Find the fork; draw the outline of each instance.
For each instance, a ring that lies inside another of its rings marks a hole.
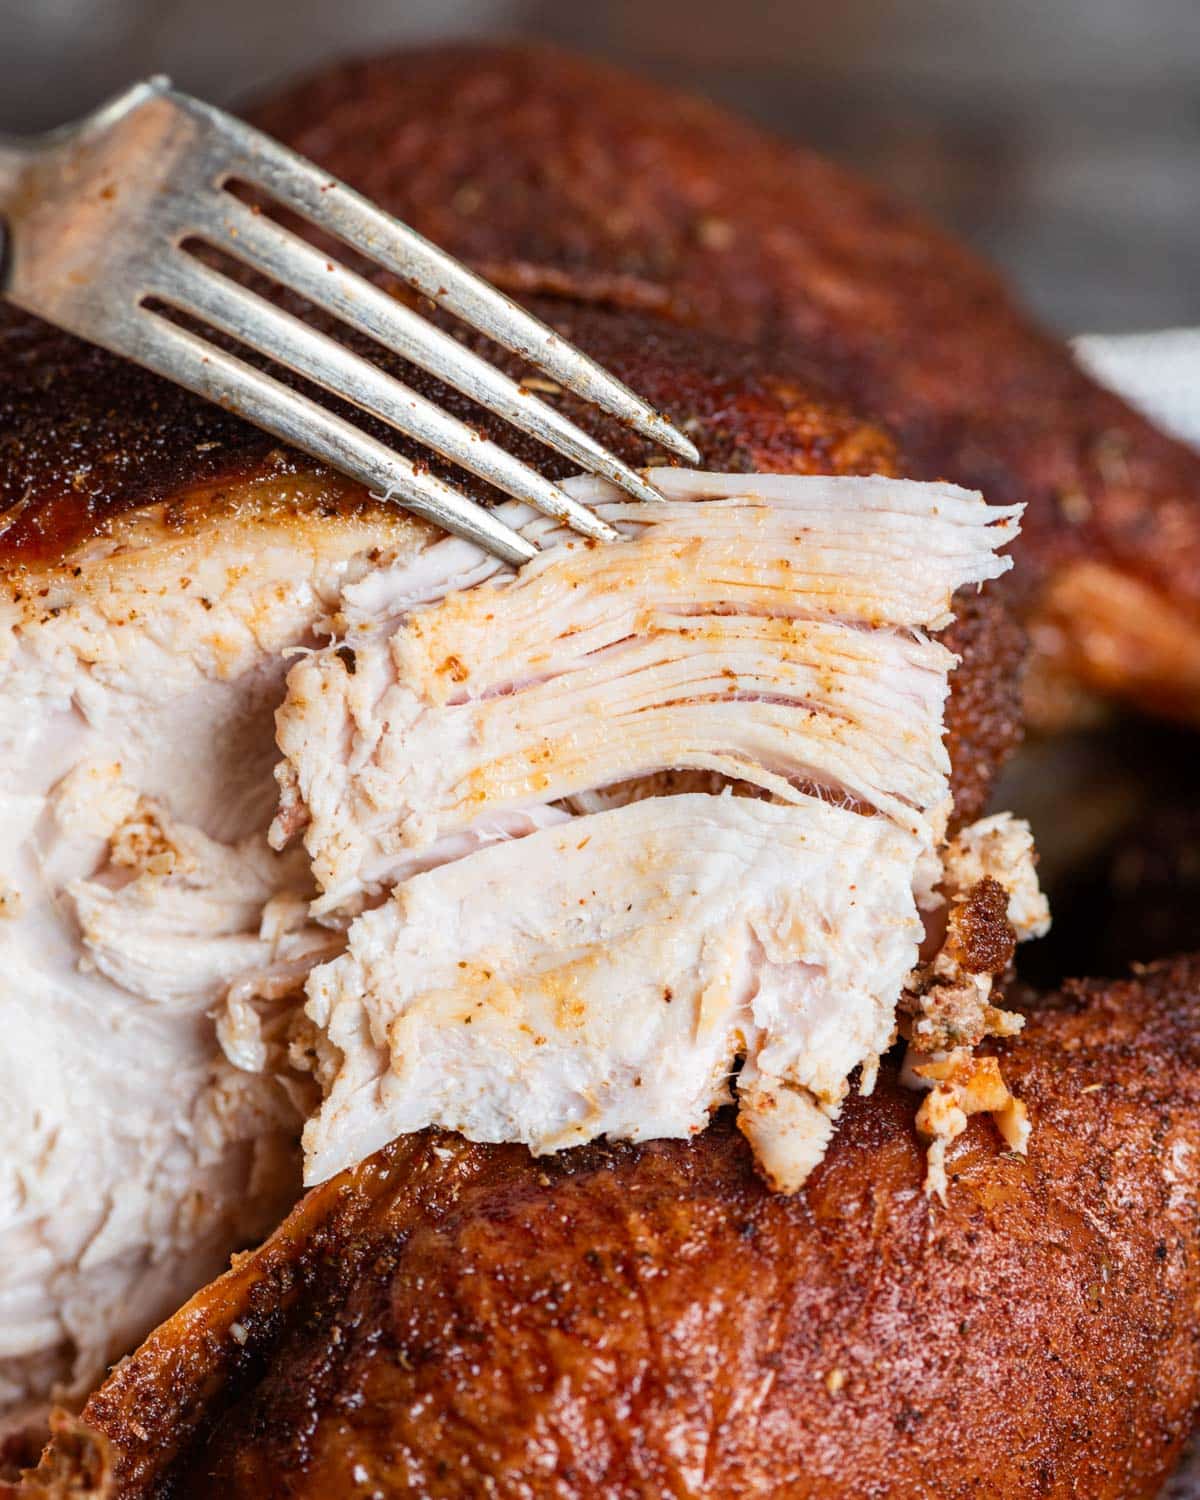
[[[449,483],[206,336],[211,329],[340,397],[498,488],[592,538],[613,539],[613,528],[544,476],[343,344],[189,251],[194,242],[216,249],[424,369],[526,433],[642,500],[661,498],[648,481],[557,411],[415,311],[229,190],[238,183],[338,239],[549,377],[682,459],[698,465],[697,449],[668,420],[559,335],[407,226],[263,133],[155,78],[137,84],[82,121],[30,140],[0,140],[0,294],[18,306],[198,393],[391,499],[518,566],[538,548]],[[183,314],[206,331],[182,327],[170,314]]]

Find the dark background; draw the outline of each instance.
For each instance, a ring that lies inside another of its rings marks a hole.
[[[804,0],[460,0],[0,0],[0,129],[35,129],[69,118],[138,74],[164,69],[184,86],[224,103],[330,57],[443,35],[537,36],[588,48],[726,101],[782,133],[804,139],[855,165],[962,234],[1011,272],[1041,316],[1065,331],[1118,331],[1200,322],[1200,0],[839,0],[835,6]]]

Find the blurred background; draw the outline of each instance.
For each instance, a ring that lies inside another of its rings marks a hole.
[[[439,36],[533,36],[587,48],[727,102],[785,135],[804,140],[861,169],[961,234],[1005,268],[1043,318],[1063,331],[1121,331],[1200,322],[1200,2],[1189,0],[844,0],[834,7],[804,0],[332,0],[0,0],[0,129],[39,129],[82,111],[138,74],[160,70],[216,102],[233,103],[289,74],[335,57]]]

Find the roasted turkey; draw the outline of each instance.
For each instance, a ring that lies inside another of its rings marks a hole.
[[[79,1393],[194,1289],[276,1222],[300,1189],[295,1139],[312,1102],[301,1079],[233,1067],[218,1043],[213,1012],[237,982],[287,995],[336,938],[304,920],[315,886],[303,849],[273,853],[266,837],[276,811],[274,720],[294,650],[318,644],[314,629],[354,581],[420,554],[431,531],[154,378],[1,308],[0,425],[9,525],[0,541],[6,573],[0,723],[8,775],[0,799],[7,834],[2,862],[5,1013],[12,1021],[0,1057],[0,1401],[14,1413],[56,1388]],[[773,372],[763,356],[633,314],[544,302],[539,310],[690,428],[715,468],[851,474],[895,471],[895,450],[881,431]],[[963,656],[946,709],[957,821],[978,815],[995,770],[1016,741],[1019,635],[996,602],[970,592],[942,639]]]
[[[764,853],[756,877],[775,903],[786,885],[776,775],[858,826],[937,805],[943,900],[899,1014],[905,1037],[952,1060],[904,1070],[924,1106],[885,1061],[872,1098],[847,1097],[839,1132],[803,1160],[796,1196],[773,1195],[767,1135],[694,1116],[692,1141],[594,1145],[536,1160],[521,1145],[473,1146],[446,1132],[409,1134],[315,1191],[260,1253],[171,1319],[57,1434],[30,1492],[401,1494],[1149,1494],[1172,1460],[1195,1400],[1193,964],[1036,1010],[1019,1041],[985,1043],[969,1073],[955,1050],[1018,1027],[988,1001],[1023,928],[1029,845],[983,814],[995,775],[1019,738],[1020,610],[1032,624],[1043,716],[1065,718],[1094,690],[1196,717],[1200,462],[1090,384],[966,254],[831,167],[698,105],[555,53],[447,49],[334,71],[262,108],[258,121],[491,275],[685,427],[713,472],[755,474],[945,480],[981,488],[999,515],[1027,506],[1011,580],[897,622],[850,617],[854,629],[928,630],[960,657],[945,706],[946,781],[849,783],[773,748],[749,777],[611,740],[627,778],[608,804],[596,745],[545,816],[626,820],[675,869],[692,851],[671,817],[688,798],[720,806],[712,838]],[[403,877],[464,926],[502,884],[472,884],[485,854],[510,883],[539,849],[568,892],[570,871],[535,829],[439,869],[402,866],[400,824],[439,813],[349,777],[322,815],[309,778],[305,683],[350,700],[398,657],[386,609],[350,648],[337,633],[387,582],[439,553],[430,529],[177,389],[0,306],[0,560],[4,575],[0,687],[4,1044],[0,1056],[0,1400],[14,1432],[54,1394],[69,1401],[296,1201],[304,1119],[312,1181],[422,1120],[377,1110],[362,1133],[337,1134],[321,992],[379,1029],[402,993],[389,885]],[[634,463],[656,465],[662,455],[553,390],[539,390]],[[353,799],[379,813],[359,865],[322,834]],[[565,469],[424,376],[402,376],[556,475]],[[761,666],[742,729],[766,726],[779,686]],[[733,671],[734,626],[721,625],[713,671]],[[455,989],[452,923],[438,993]],[[746,1051],[716,1058],[722,1089]],[[680,631],[672,672],[697,657]]]

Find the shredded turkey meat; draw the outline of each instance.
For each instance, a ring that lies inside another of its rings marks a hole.
[[[403,1132],[438,1123],[483,1141],[522,1141],[540,1153],[603,1135],[636,1139],[693,1133],[735,1089],[740,1125],[773,1187],[794,1191],[823,1153],[854,1068],[872,1066],[896,1036],[897,1004],[922,944],[921,910],[944,907],[943,844],[950,804],[942,712],[954,657],[924,632],[947,624],[953,591],[1000,574],[1019,513],[953,487],[891,480],[712,475],[660,472],[667,499],[660,507],[629,506],[595,480],[572,485],[624,533],[623,543],[599,548],[511,509],[544,550],[516,576],[453,540],[343,590],[332,645],[294,666],[277,723],[281,801],[271,840],[281,850],[301,832],[319,890],[314,916],[349,923],[347,952],[310,975],[306,1014],[326,1042],[323,1107],[305,1129],[306,1180],[320,1181]],[[1003,1012],[980,1011],[979,1037],[1004,1026]]]

